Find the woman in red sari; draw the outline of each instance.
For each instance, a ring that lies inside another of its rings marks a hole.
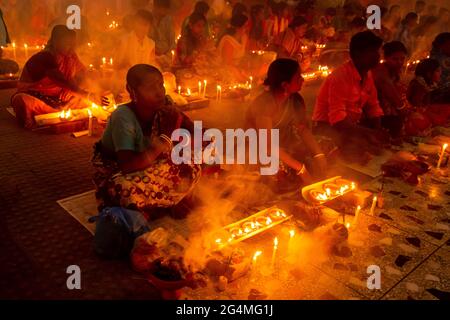
[[[35,126],[34,116],[41,114],[56,112],[59,110],[71,108],[73,109],[87,107],[87,100],[88,92],[80,88],[80,84],[85,75],[86,69],[79,59],[75,51],[76,41],[76,36],[75,31],[69,29],[63,25],[58,25],[53,28],[50,40],[44,50],[32,56],[25,65],[21,76],[17,93],[12,97],[11,102],[16,114],[19,124],[26,128],[31,128]]]

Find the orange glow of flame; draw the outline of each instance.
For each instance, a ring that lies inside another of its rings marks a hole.
[[[295,230],[290,230],[289,235],[290,233],[290,238],[293,238],[295,235]]]
[[[262,251],[256,251],[254,255],[253,256],[253,261],[256,262],[257,258],[262,255]]]
[[[276,236],[274,239],[274,247],[277,248],[278,246],[278,239]]]
[[[89,108],[87,111],[88,111],[89,118],[92,118],[92,112]]]

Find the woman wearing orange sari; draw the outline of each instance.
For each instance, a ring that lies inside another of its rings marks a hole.
[[[75,52],[76,35],[74,30],[69,30],[65,25],[58,25],[53,28],[50,40],[44,50],[32,56],[26,63],[19,82],[18,92],[12,97],[11,102],[16,114],[19,124],[26,128],[31,128],[35,126],[34,116],[41,114],[51,113],[62,109],[71,108],[81,108],[86,107],[88,92],[80,88],[79,84],[84,77],[86,70]]]

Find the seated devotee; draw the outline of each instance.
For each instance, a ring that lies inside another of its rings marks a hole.
[[[389,28],[387,28],[384,22],[386,19],[387,14],[387,10],[384,6],[380,8],[381,12],[381,28],[379,29],[374,29],[373,32],[378,36],[385,42],[390,42],[393,38],[393,34]]]
[[[309,184],[312,180],[311,173],[317,177],[323,177],[326,173],[327,162],[324,154],[312,134],[306,114],[305,102],[299,92],[304,81],[299,63],[295,60],[289,59],[276,59],[270,66],[264,84],[268,89],[257,97],[247,111],[246,116],[246,127],[258,129],[279,129],[279,150],[280,170],[278,174],[279,180],[283,177],[287,179],[283,184],[288,181]]]
[[[416,1],[414,11],[417,14],[418,18],[418,23],[421,23],[421,20],[425,11],[426,4],[425,1],[421,0],[417,0],[419,1]]]
[[[329,136],[339,147],[345,158],[352,160],[366,161],[371,154],[377,154],[380,150],[381,145],[386,136],[381,129],[381,117],[383,113],[378,101],[376,88],[370,70],[378,65],[380,58],[379,50],[382,44],[382,40],[370,31],[364,31],[353,36],[350,42],[350,60],[332,72],[322,84],[315,105],[312,118],[315,123],[314,131],[320,135]]]
[[[326,9],[324,14],[321,18],[320,16],[319,24],[319,28],[321,35],[321,42],[326,41],[334,36],[335,32],[335,27],[334,29],[333,21],[337,14],[336,8],[331,7]]]
[[[276,50],[278,54],[278,58],[290,58],[299,60],[300,63],[303,58],[302,49],[305,39],[304,39],[308,26],[306,19],[300,16],[294,18],[287,29],[277,37],[274,41],[274,45],[276,46]]]
[[[210,8],[207,2],[203,1],[198,1],[195,5],[194,10],[190,16],[189,16],[183,21],[182,26],[182,31],[181,35],[183,36],[184,33],[188,32],[189,23],[190,21],[190,17],[194,15],[198,15],[203,16],[205,21],[203,33],[203,38],[207,38],[211,37],[211,31],[209,23],[207,19],[208,11],[209,13]]]
[[[99,209],[109,206],[118,206],[151,214],[158,208],[168,208],[173,207],[180,203],[193,189],[200,177],[201,169],[199,165],[190,165],[186,164],[176,165],[171,161],[172,142],[171,137],[174,130],[182,128],[193,131],[193,124],[185,115],[169,104],[165,94],[163,77],[160,71],[153,66],[140,64],[132,67],[127,74],[127,87],[132,101],[119,107],[112,113],[102,137],[95,147],[93,162],[96,172],[93,179],[96,186]]]
[[[236,15],[231,18],[230,24],[230,28],[228,28],[224,35],[221,39],[218,45],[218,53],[220,57],[223,64],[227,66],[238,66],[239,63],[244,56],[245,55],[248,38],[246,33],[247,29],[248,17],[244,15]]]
[[[287,29],[291,19],[289,9],[289,7],[286,2],[273,2],[271,5],[271,9],[272,15],[268,19],[268,24],[267,35],[270,40],[277,37]]]
[[[450,102],[443,103],[442,98],[442,93],[439,89],[438,85],[441,75],[441,69],[438,61],[433,59],[424,59],[416,66],[415,77],[409,84],[406,95],[409,103],[411,104],[413,113],[420,115],[429,121],[429,125],[444,125],[447,123],[450,116]]]
[[[443,8],[440,8],[438,16],[438,32],[449,32],[450,30],[450,10],[447,8],[441,7]]]
[[[437,35],[432,44],[432,49],[430,53],[430,58],[437,60],[439,62],[441,69],[441,79],[439,83],[439,87],[443,90],[447,90],[447,93],[450,89],[450,32],[445,32]]]
[[[10,39],[7,27],[3,17],[3,13],[1,9],[0,10],[0,46],[5,46],[11,42]]]
[[[439,63],[437,60],[429,58],[423,60],[416,66],[415,77],[409,84],[407,92],[407,99],[412,106],[418,108],[427,108],[432,104],[441,102],[440,97],[439,83],[441,78],[441,68]]]
[[[117,69],[124,69],[128,70],[131,66],[138,64],[155,64],[155,42],[148,37],[152,23],[153,18],[150,12],[145,10],[139,10],[134,16],[132,23],[132,31],[122,37],[118,46],[114,61]]]
[[[414,52],[414,40],[413,31],[417,26],[418,17],[416,13],[412,12],[409,12],[406,16],[401,22],[401,26],[399,32],[396,37],[396,41],[397,40],[403,43],[407,49],[411,54]]]
[[[75,31],[69,29],[63,25],[58,25],[53,28],[51,36],[44,50],[32,56],[25,65],[19,82],[18,91],[11,99],[19,123],[26,128],[32,128],[34,125],[34,116],[37,115],[55,112],[61,109],[73,108],[73,109],[86,107],[85,99],[89,94],[79,86],[85,75],[86,69],[79,59],[75,51],[76,36]]]
[[[0,75],[4,75],[15,74],[19,72],[19,65],[15,61],[8,59],[3,59],[3,49],[0,48]]]
[[[408,53],[404,45],[398,41],[388,42],[383,46],[384,62],[380,64],[372,70],[373,79],[376,87],[381,108],[383,109],[384,115],[381,120],[382,126],[388,130],[393,138],[398,138],[401,133],[403,125],[403,117],[408,109],[404,97],[406,94],[406,88],[401,81],[402,70]]]
[[[150,0],[131,0],[129,6],[130,6],[130,10],[122,19],[122,27],[126,30],[124,31],[129,32],[133,31],[133,21],[137,12],[140,10],[148,10],[148,7]],[[96,12],[96,11],[100,9],[93,9],[92,11]]]
[[[397,4],[393,4],[390,8],[386,18],[382,24],[386,27],[395,35],[397,34],[401,23],[401,7]]]
[[[175,65],[178,67],[188,67],[192,66],[199,55],[201,50],[206,46],[205,30],[205,26],[207,23],[206,19],[203,14],[195,13],[189,17],[189,21],[184,32],[179,40],[177,44],[176,57]]]
[[[170,14],[171,4],[171,0],[154,0],[153,15],[153,25],[151,29],[151,34],[150,38],[155,41],[155,52],[157,57],[166,57],[166,59],[171,59],[171,51],[176,48],[176,42],[175,35],[173,18]],[[160,58],[163,60],[165,58]]]
[[[260,5],[255,5],[251,7],[250,18],[250,26],[248,46],[248,51],[258,50],[262,50],[266,47],[267,43],[267,38],[265,38],[266,31],[265,30],[266,27],[264,15],[264,6]]]

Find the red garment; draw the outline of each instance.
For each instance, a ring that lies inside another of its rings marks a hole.
[[[380,106],[377,95],[377,91],[370,71],[363,81],[352,61],[348,61],[337,69],[325,80],[320,89],[313,113],[313,121],[320,122],[325,122],[333,125],[347,118],[356,124],[360,120],[364,113],[370,118],[379,117],[383,115],[383,111]]]
[[[38,92],[43,95],[64,97],[68,90],[61,88],[61,86],[47,76],[47,72],[50,70],[58,69],[64,76],[67,80],[73,81],[78,74],[85,71],[85,67],[79,59],[76,53],[62,54],[55,54],[50,51],[46,50],[34,55],[27,61],[19,83],[19,88],[18,92],[25,92],[33,91]]]

